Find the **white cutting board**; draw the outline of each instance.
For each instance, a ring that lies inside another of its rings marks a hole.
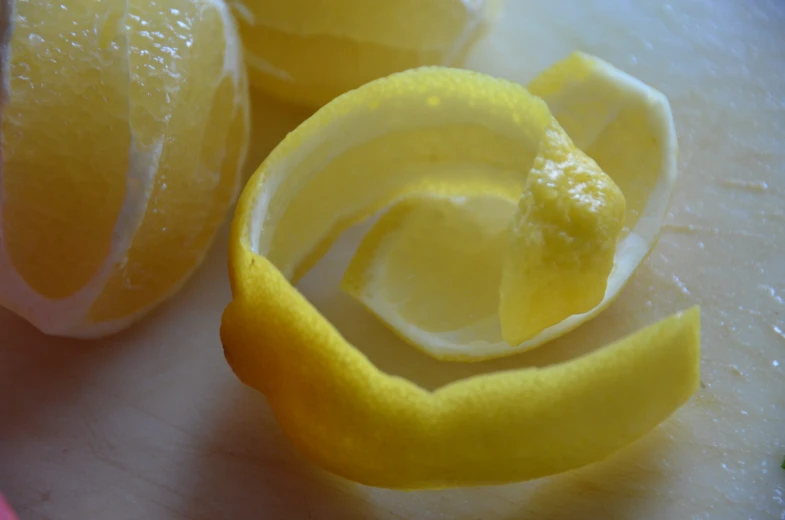
[[[410,493],[362,487],[321,472],[290,449],[262,396],[238,383],[224,362],[218,337],[219,315],[230,297],[226,274],[225,231],[203,267],[178,297],[136,328],[106,341],[87,343],[46,338],[12,315],[0,310],[0,488],[24,519],[380,519],[785,519],[785,361],[785,15],[783,0],[675,0],[668,4],[652,1],[510,0],[504,19],[470,59],[471,67],[524,82],[575,48],[596,54],[664,91],[671,101],[680,137],[680,179],[661,242],[618,301],[597,319],[554,344],[526,355],[478,365],[441,364],[400,343],[378,322],[335,289],[357,232],[351,233],[302,283],[303,290],[344,333],[383,369],[432,387],[475,372],[556,361],[581,353],[695,303],[703,307],[702,389],[672,418],[642,440],[605,461],[571,473],[527,483],[497,487]],[[307,114],[256,95],[254,164]]]

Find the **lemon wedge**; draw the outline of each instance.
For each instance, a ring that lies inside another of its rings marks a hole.
[[[534,348],[568,331],[597,314],[615,298],[656,243],[676,179],[676,147],[675,130],[667,99],[660,93],[600,59],[578,52],[543,72],[530,86],[531,92],[540,94],[574,142],[558,127],[547,128],[540,147],[518,198],[519,210],[510,216],[507,248],[496,252],[505,258],[499,273],[499,258],[473,259],[470,271],[454,271],[456,258],[472,256],[476,244],[497,233],[498,223],[472,240],[439,226],[438,222],[409,219],[405,225],[390,226],[385,217],[369,232],[346,273],[344,288],[407,341],[440,360],[473,361],[503,356]],[[491,296],[474,300],[470,316],[459,312],[467,304],[458,295],[464,287],[474,284],[472,280],[499,280],[496,286],[484,289]],[[411,278],[412,267],[426,256],[430,270]],[[439,289],[426,297],[428,275],[440,279]],[[465,317],[447,324],[441,317],[446,314]],[[422,235],[421,246],[413,246],[411,236]],[[474,196],[468,191],[462,192],[463,198]]]
[[[248,89],[237,30],[228,7],[218,0],[106,1],[73,0],[57,8],[43,0],[4,3],[3,83],[0,167],[0,303],[48,334],[91,338],[113,333],[136,321],[178,289],[199,264],[241,186],[241,171],[248,142]]]
[[[309,0],[231,0],[231,5],[238,21],[252,84],[286,100],[301,104],[319,106],[340,94],[372,80],[406,69],[427,65],[459,66],[472,46],[486,31],[499,11],[501,0],[346,0],[317,1]]]
[[[365,484],[410,489],[502,483],[534,478],[575,468],[603,458],[648,432],[685,402],[699,385],[699,312],[695,309],[677,314],[591,354],[551,367],[513,370],[469,378],[432,391],[380,371],[307,301],[291,283],[320,257],[343,229],[390,206],[375,235],[385,241],[399,229],[400,251],[410,251],[428,237],[410,230],[433,228],[432,243],[438,251],[448,250],[461,240],[477,240],[476,257],[456,259],[441,275],[423,280],[426,299],[445,287],[451,278],[471,270],[473,261],[486,264],[496,260],[499,279],[503,276],[510,218],[518,213],[528,174],[551,139],[556,146],[570,142],[545,103],[517,84],[468,71],[442,68],[426,68],[402,72],[367,84],[328,103],[286,137],[259,168],[244,189],[236,210],[230,237],[229,271],[233,298],[223,314],[221,337],[227,362],[242,381],[264,393],[285,433],[299,450],[326,469]],[[468,280],[464,295],[477,292],[477,299],[493,299],[498,279]],[[599,227],[607,218],[617,226],[631,211],[614,202],[615,211],[590,221]],[[411,259],[412,276],[431,271],[433,259],[424,254]],[[473,302],[462,302],[460,320],[478,313]],[[614,259],[633,232],[621,229]],[[454,327],[459,318],[443,312],[443,327]],[[581,155],[579,161],[597,175],[597,166]],[[598,269],[607,270],[607,258],[601,250]],[[367,251],[378,252],[386,247],[366,242]],[[394,258],[394,242],[382,257]],[[614,236],[614,229],[593,235]],[[613,192],[613,182],[599,183]]]

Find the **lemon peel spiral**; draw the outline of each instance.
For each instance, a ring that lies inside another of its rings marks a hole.
[[[699,310],[689,309],[578,359],[542,368],[527,368],[472,377],[429,392],[407,380],[382,373],[298,292],[291,282],[314,264],[342,230],[382,209],[406,204],[418,212],[418,201],[487,197],[516,202],[526,189],[527,175],[543,151],[550,131],[562,139],[567,135],[557,121],[571,112],[553,109],[519,85],[473,72],[428,67],[397,74],[369,83],[332,101],[289,135],[257,170],[241,196],[231,231],[229,268],[233,297],[224,314],[221,335],[227,361],[240,379],[265,394],[281,426],[296,447],[321,466],[350,479],[370,485],[408,489],[491,484],[525,480],[564,471],[602,459],[648,432],[685,402],[699,385]],[[614,256],[634,252],[632,265],[614,263],[598,308],[606,305],[614,271],[630,270],[625,280],[613,280],[616,293],[653,245],[665,209],[625,193],[630,179],[604,156],[595,157],[615,130],[612,118],[585,150],[624,193],[623,217],[617,208],[608,221],[627,225],[619,230]],[[674,171],[653,174],[653,193],[670,193]],[[575,86],[574,78],[545,73],[556,93]],[[577,54],[582,79],[589,78],[600,60]],[[633,96],[618,115],[636,120],[640,106]],[[579,322],[593,316],[591,312],[565,317]],[[640,233],[651,231],[653,238],[640,245]]]

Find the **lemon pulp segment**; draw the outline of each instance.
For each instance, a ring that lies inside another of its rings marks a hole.
[[[75,1],[72,9],[53,9],[48,2],[18,2],[14,4],[13,31],[10,42],[11,53],[5,49],[7,68],[3,82],[9,87],[2,111],[3,179],[2,233],[10,260],[31,289],[48,298],[64,298],[72,295],[96,274],[111,249],[112,233],[126,194],[126,176],[131,130],[128,124],[129,92],[128,42],[121,28],[125,7],[125,1],[106,1],[93,10],[90,0]],[[74,47],[89,47],[89,53],[70,53]],[[96,20],[103,20],[96,32]],[[89,125],[77,124],[87,119]]]

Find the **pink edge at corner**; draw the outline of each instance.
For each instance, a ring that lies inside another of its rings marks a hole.
[[[13,512],[10,507],[5,500],[1,494],[0,496],[0,520],[18,520],[17,516]]]

